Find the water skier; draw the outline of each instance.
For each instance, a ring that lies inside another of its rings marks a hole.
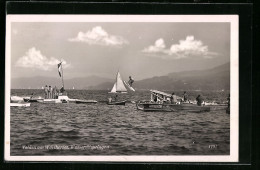
[[[135,82],[134,81],[131,76],[129,76],[129,80],[128,83],[130,86],[131,87],[133,86],[131,85]]]

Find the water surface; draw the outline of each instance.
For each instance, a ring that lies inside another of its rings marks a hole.
[[[137,91],[136,93],[121,95],[118,98],[128,100],[125,106],[107,106],[105,102],[109,94],[105,91],[69,90],[67,95],[71,98],[86,99],[94,99],[100,101],[96,104],[77,104],[73,103],[61,104],[53,104],[31,103],[31,107],[11,107],[11,155],[96,155],[229,155],[230,149],[230,116],[226,114],[224,109],[213,109],[209,112],[203,113],[190,113],[185,111],[173,112],[143,112],[137,110],[135,105],[129,101],[145,100],[149,100],[150,95],[149,91]],[[226,99],[227,92],[205,91],[200,93],[209,101],[222,101]],[[36,96],[43,96],[42,90],[12,90],[10,94],[20,96],[27,96],[34,92]],[[194,99],[199,92],[189,92],[189,98]],[[184,92],[176,92],[178,96]]]

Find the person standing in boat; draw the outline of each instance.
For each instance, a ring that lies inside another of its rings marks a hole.
[[[183,96],[183,101],[186,102],[188,101],[188,95],[185,90]]]
[[[47,84],[44,88],[45,95],[45,99],[49,98],[48,97],[48,87]]]
[[[177,97],[174,92],[173,92],[170,98],[171,102],[171,104],[176,104],[177,102]]]
[[[48,86],[47,91],[47,99],[50,99],[50,87],[52,86]]]
[[[131,76],[129,76],[129,80],[128,83],[130,86],[131,87],[133,86],[131,85],[135,82],[134,81]]]
[[[55,99],[56,99],[57,93],[57,89],[55,85],[54,88],[52,90],[52,98]]]
[[[58,99],[59,94],[59,90],[56,86],[56,99]]]
[[[52,88],[53,87],[49,86],[48,93],[48,98],[51,99],[52,97]]]
[[[201,106],[203,102],[203,100],[201,96],[202,95],[198,95],[196,99],[198,107],[199,106]]]

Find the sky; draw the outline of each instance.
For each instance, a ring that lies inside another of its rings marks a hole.
[[[118,23],[108,23],[100,22],[94,23],[86,22],[73,23],[37,22],[13,22],[11,25],[11,78],[43,76],[52,77],[59,77],[58,73],[57,64],[63,60],[63,70],[65,79],[80,77],[85,77],[94,75],[109,78],[115,78],[117,71],[119,70],[123,79],[127,79],[131,75],[134,79],[139,80],[156,76],[168,75],[167,73],[212,68],[230,61],[230,23],[186,23],[182,22],[160,23],[126,23],[122,22]]]

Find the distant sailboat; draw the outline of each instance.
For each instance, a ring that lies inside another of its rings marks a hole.
[[[119,70],[116,77],[116,80],[112,89],[111,92],[108,93],[127,93],[127,89],[126,88],[119,72]]]

